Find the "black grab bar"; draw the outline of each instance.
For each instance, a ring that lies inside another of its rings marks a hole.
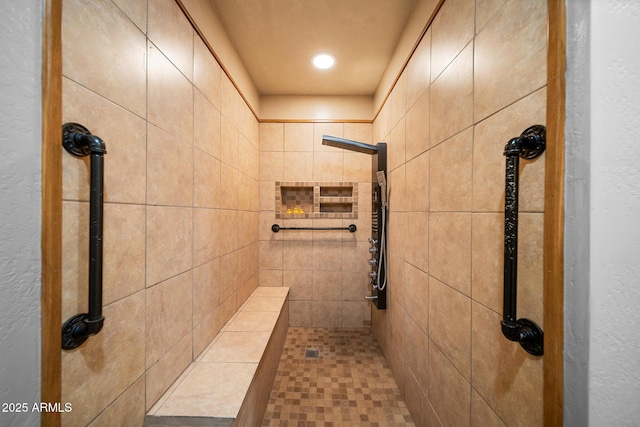
[[[68,319],[64,324],[62,330],[62,349],[69,350],[76,348],[83,344],[89,336],[95,335],[101,331],[104,323],[104,317],[102,313],[102,272],[103,250],[103,198],[104,176],[104,156],[106,152],[106,145],[100,138],[92,134],[84,127],[76,123],[65,123],[63,127],[63,146],[71,154],[78,157],[90,156],[90,216],[89,269],[88,312],[75,315]]]
[[[502,331],[507,339],[518,342],[529,353],[536,356],[543,356],[543,330],[534,322],[526,318],[518,319],[516,315],[517,303],[518,207],[519,158],[528,159],[535,159],[544,152],[546,141],[546,128],[540,124],[528,128],[518,137],[512,139],[506,144],[504,154],[506,158],[505,193],[504,263],[504,289]]]
[[[348,231],[352,233],[357,231],[357,228],[355,224],[351,224],[347,227],[282,227],[276,224],[272,224],[271,230],[275,233],[279,232],[281,230],[315,230],[313,231],[320,230],[341,230]]]

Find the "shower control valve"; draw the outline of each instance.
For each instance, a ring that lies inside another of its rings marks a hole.
[[[373,258],[372,257],[369,261],[369,264],[373,266],[374,266],[378,263],[377,259]]]
[[[378,248],[376,247],[371,247],[370,249],[369,247],[369,252],[372,254],[374,254],[378,252]]]
[[[368,240],[370,244],[374,246],[377,245],[378,241],[379,240],[377,240],[370,238]]]
[[[373,271],[369,273],[369,276],[373,279],[375,279],[377,276],[377,272]]]

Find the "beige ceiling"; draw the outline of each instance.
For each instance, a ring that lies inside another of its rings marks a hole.
[[[222,24],[260,95],[373,95],[410,16],[416,0],[210,0],[214,6]],[[315,70],[311,63],[313,55],[320,52],[328,52],[336,57],[336,66],[329,70]]]

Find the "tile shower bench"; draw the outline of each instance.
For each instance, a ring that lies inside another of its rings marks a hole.
[[[260,426],[269,398],[288,328],[288,288],[278,287],[259,287],[220,331],[209,346],[185,371],[146,415],[145,427],[165,426]]]

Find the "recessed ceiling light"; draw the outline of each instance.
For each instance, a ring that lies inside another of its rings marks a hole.
[[[335,63],[335,59],[332,55],[325,53],[320,53],[313,57],[312,61],[315,67],[321,69],[327,69],[332,67]]]

